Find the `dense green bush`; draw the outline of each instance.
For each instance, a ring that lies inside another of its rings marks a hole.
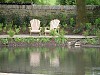
[[[88,24],[87,22],[86,24],[79,27],[80,28],[75,29],[76,21],[76,15],[72,14],[59,13],[59,14],[44,15],[40,16],[30,16],[30,15],[28,12],[27,15],[23,16],[20,16],[17,12],[12,14],[6,15],[5,13],[1,12],[0,17],[0,24],[1,22],[3,26],[0,26],[1,30],[3,27],[3,31],[5,32],[9,30],[10,28],[14,28],[14,31],[18,34],[20,32],[24,33],[25,31],[29,32],[27,30],[30,23],[30,20],[34,18],[39,19],[41,22],[41,27],[45,27],[48,26],[49,28],[50,24],[50,21],[54,19],[59,19],[60,21],[60,29],[64,29],[64,30],[69,32],[70,35],[70,33],[79,34],[83,32],[81,31],[85,31],[87,30],[92,33],[89,33],[89,35],[95,35],[96,31],[96,29],[97,29],[99,28],[100,30],[100,24],[99,26],[100,22],[100,17],[99,19],[97,15],[97,17],[95,16],[94,18],[94,14],[88,14],[87,16],[88,20]],[[11,27],[9,23],[13,24],[12,25]],[[17,29],[18,28],[20,29]]]

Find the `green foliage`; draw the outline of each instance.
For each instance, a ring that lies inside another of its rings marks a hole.
[[[97,36],[99,40],[99,45],[100,43],[100,30],[99,28],[96,32],[96,36]]]
[[[97,39],[93,38],[92,39],[88,38],[83,41],[87,44],[97,44],[98,43]]]
[[[20,31],[20,28],[15,28],[15,32],[17,35]]]
[[[22,38],[24,39],[21,38],[23,42],[27,42],[28,43],[32,42],[30,38]]]
[[[59,36],[63,36],[68,33],[63,30],[65,29],[61,29],[59,32]]]
[[[91,23],[86,23],[85,28],[89,30],[89,28],[90,30],[92,26]]]
[[[68,28],[68,25],[66,24],[64,24],[62,25],[64,29]]]
[[[10,30],[12,28],[13,24],[14,23],[9,22],[11,23],[6,24],[6,30]]]
[[[59,34],[55,31],[57,30],[50,30],[50,34],[51,36],[55,36]]]
[[[43,34],[44,35],[45,34],[44,30],[45,32],[45,27],[40,27],[41,35]]]
[[[0,11],[0,23],[6,24],[7,19],[5,14],[2,13],[2,11]]]
[[[22,39],[20,38],[14,38],[14,41],[18,42],[22,42]]]
[[[57,36],[59,37],[55,38],[56,43],[63,44],[68,40],[63,36]]]
[[[11,29],[7,31],[8,35],[11,37],[13,37],[15,35],[15,31],[12,29]]]
[[[21,20],[22,22],[21,18],[22,19],[20,15],[16,12],[12,14],[11,15],[11,22],[13,22],[13,25],[21,25]]]
[[[89,35],[89,31],[87,30],[83,32],[84,37],[85,36],[88,36]]]
[[[0,40],[2,44],[7,45],[9,41],[8,40],[7,38],[1,38]]]
[[[22,20],[22,24],[23,22],[25,25],[25,22],[27,27],[30,23],[30,14],[28,12],[27,15],[24,16]]]
[[[96,32],[96,37],[97,35],[100,39],[100,30],[99,28]]]
[[[77,28],[73,30],[74,35],[75,34],[77,34],[81,33],[83,28],[81,27],[79,28]]]
[[[95,22],[96,28],[100,28],[100,18],[96,18],[98,19],[95,19]]]
[[[0,33],[2,30],[3,23],[0,23]]]
[[[40,41],[46,43],[50,41],[50,38],[40,38]]]
[[[57,4],[64,5],[72,5],[76,4],[75,0],[57,0]]]
[[[26,27],[26,23],[24,21],[24,25],[23,23],[21,30],[22,29],[23,32],[25,32],[27,28]]]
[[[36,39],[31,37],[29,38],[25,38],[24,37],[23,42],[32,43],[30,42],[35,42]]]
[[[74,18],[70,18],[70,25],[74,27],[75,26],[75,22]]]
[[[15,38],[13,39],[17,42],[27,42],[28,43],[36,41],[34,40],[36,39],[29,37],[31,38]]]
[[[98,0],[86,0],[86,4],[89,5],[100,5],[100,1]]]
[[[68,40],[64,37],[65,33],[64,29],[61,29],[58,37],[56,38],[55,39],[56,42],[60,44],[60,43],[64,43],[63,44]]]
[[[3,28],[3,32],[6,32],[7,28],[6,26],[4,27]]]
[[[50,25],[50,21],[54,19],[59,19],[60,21],[61,27],[65,27],[63,25],[67,24],[66,23],[66,19],[67,15],[65,13],[61,13],[57,14],[52,14],[50,15],[38,16],[39,17],[35,16],[33,17],[41,20],[41,26],[46,27],[44,26]]]

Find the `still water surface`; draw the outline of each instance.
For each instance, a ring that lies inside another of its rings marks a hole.
[[[18,47],[14,48],[4,47],[2,48],[0,48],[0,72],[13,73],[17,73],[34,74],[41,74],[58,75],[100,75],[100,48],[72,48],[56,47],[52,47],[48,48],[42,47],[38,48],[32,47],[27,47],[21,48],[23,47],[17,48]]]

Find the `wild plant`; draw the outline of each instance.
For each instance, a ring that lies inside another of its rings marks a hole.
[[[26,24],[25,21],[21,28],[23,32],[25,32],[27,28],[26,29]]]
[[[2,30],[3,23],[0,23],[0,33]]]
[[[19,38],[14,38],[14,41],[17,42],[21,42],[23,40]]]
[[[4,28],[3,26],[3,32],[6,32],[7,30],[7,23]]]
[[[85,30],[87,31],[83,31],[83,35],[86,36],[90,35],[89,34],[89,30]]]
[[[57,36],[59,37],[55,38],[55,42],[61,44],[59,43],[63,44],[68,40],[63,36]]]
[[[96,32],[96,36],[97,36],[99,40],[99,45],[100,43],[100,30],[99,28]]]
[[[50,41],[50,38],[46,38],[42,37],[44,38],[40,38],[40,41],[46,43]]]
[[[8,45],[9,40],[8,42],[8,38],[1,38],[0,40],[2,44],[6,45],[7,43]]]
[[[7,32],[10,37],[13,37],[15,35],[15,31],[13,29],[9,29]]]
[[[55,31],[57,30],[50,30],[50,34],[51,36],[55,36],[59,34]]]
[[[87,44],[97,44],[97,42],[98,44],[97,39],[93,38],[86,38],[88,39],[84,39],[84,42]]]
[[[20,31],[20,28],[15,28],[15,32],[17,35]]]
[[[100,29],[100,18],[96,18],[98,19],[95,19],[95,24],[97,29],[99,27]]]
[[[85,28],[89,30],[92,28],[92,24],[90,23],[86,23]]]
[[[70,24],[73,28],[75,23],[75,22],[74,18],[70,18]]]

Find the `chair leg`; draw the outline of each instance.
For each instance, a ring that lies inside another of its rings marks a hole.
[[[41,36],[41,32],[40,31],[39,36]]]
[[[45,31],[45,35],[46,37],[46,33]]]
[[[31,36],[31,31],[30,34]]]

